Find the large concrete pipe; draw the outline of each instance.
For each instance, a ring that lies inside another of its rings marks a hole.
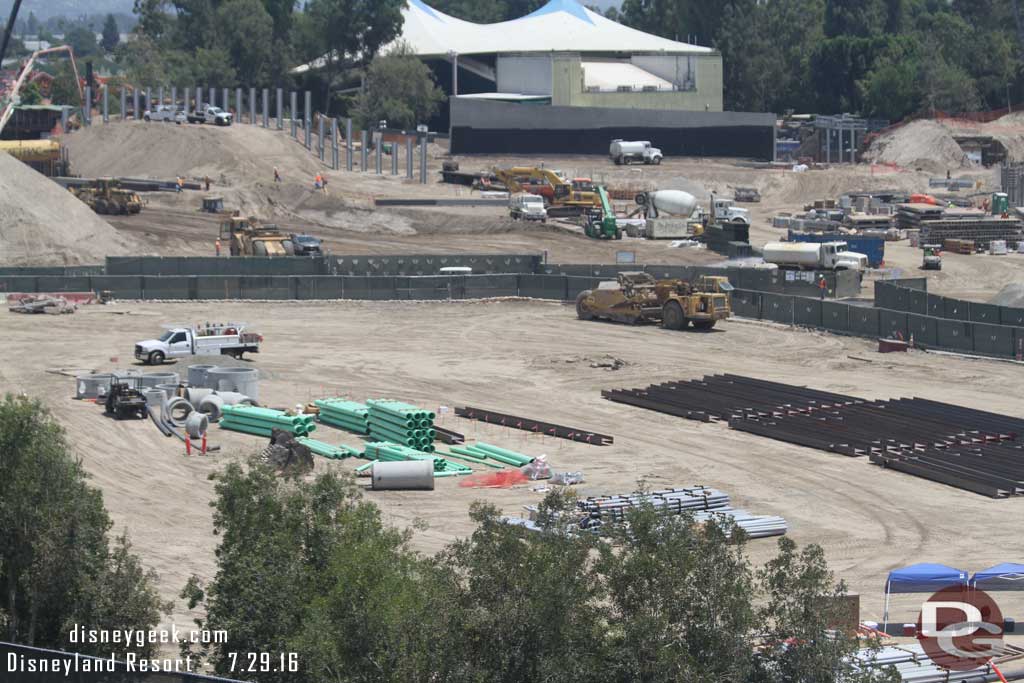
[[[189,385],[196,387],[207,387],[207,371],[217,366],[206,364],[198,364],[189,366],[187,376]]]
[[[142,374],[142,388],[153,388],[159,385],[170,384],[178,385],[179,381],[179,377],[178,373],[172,372],[157,372]]]
[[[399,461],[375,462],[372,469],[372,490],[434,490],[434,464],[432,460],[411,460],[409,461]]]
[[[258,370],[254,368],[224,367],[216,367],[207,370],[207,382],[209,386],[218,391],[239,392],[258,401]]]

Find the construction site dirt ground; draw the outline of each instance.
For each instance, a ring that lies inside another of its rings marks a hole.
[[[873,342],[762,323],[731,320],[707,334],[576,320],[572,307],[554,302],[512,300],[466,302],[323,302],[123,303],[82,307],[75,316],[29,316],[0,311],[0,389],[42,397],[65,428],[71,447],[104,495],[118,532],[125,528],[146,564],[159,572],[162,597],[177,601],[171,620],[187,625],[189,616],[177,595],[191,573],[209,581],[215,572],[211,474],[262,449],[266,439],[211,428],[210,441],[223,447],[212,456],[186,458],[180,441],[162,436],[150,421],[113,421],[96,404],[74,400],[74,379],[58,372],[131,366],[133,343],[159,333],[161,323],[193,320],[247,321],[266,338],[261,351],[248,362],[261,370],[260,399],[266,405],[285,407],[324,396],[390,397],[437,409],[466,404],[599,431],[614,436],[615,445],[600,447],[537,436],[441,414],[439,424],[493,444],[549,458],[554,470],[584,472],[580,495],[625,493],[641,487],[705,484],[728,492],[737,508],[785,517],[795,542],[821,544],[836,575],[862,596],[862,618],[879,620],[887,571],[915,562],[939,562],[971,571],[1018,558],[1024,498],[996,500],[871,465],[866,459],[826,453],[603,400],[599,391],[727,372],[871,398],[919,396],[995,412],[1018,414],[1024,395],[1021,365],[922,353],[877,355]],[[451,477],[431,492],[367,492],[389,522],[406,528],[423,519],[429,526],[412,537],[415,548],[429,554],[473,529],[467,513],[473,500],[489,502],[514,515],[541,499],[533,484],[505,490],[463,488]],[[323,426],[313,435],[328,443],[358,445],[359,437]],[[757,540],[748,546],[759,563],[774,553],[775,540]],[[316,470],[352,470],[357,461],[330,461],[316,457]],[[911,622],[917,612],[898,600],[892,617]],[[619,371],[596,367],[613,358],[626,362]],[[1003,612],[1021,615],[1024,605],[1010,605]],[[185,373],[185,362],[160,367]]]

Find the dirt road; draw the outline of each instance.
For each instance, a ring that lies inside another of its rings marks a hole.
[[[153,335],[166,321],[241,319],[259,327],[267,342],[252,363],[264,373],[260,396],[271,405],[291,405],[321,396],[392,397],[432,407],[472,404],[614,434],[615,446],[597,447],[538,437],[446,416],[440,423],[488,442],[531,453],[547,453],[555,469],[584,471],[582,494],[628,492],[644,481],[651,486],[701,483],[721,488],[746,510],[786,517],[795,541],[822,543],[837,574],[863,596],[863,618],[879,618],[885,573],[896,566],[925,561],[975,569],[1019,557],[1019,531],[1014,524],[992,521],[1020,519],[1024,499],[994,500],[875,467],[863,459],[833,455],[604,401],[599,391],[726,371],[873,398],[914,395],[1017,415],[1024,395],[1021,366],[916,353],[879,356],[870,342],[735,320],[712,333],[700,334],[576,321],[569,307],[547,302],[385,302],[142,304],[84,307],[74,316],[26,316],[0,312],[0,390],[41,395],[66,427],[71,445],[102,492],[119,530],[126,527],[145,562],[160,573],[162,596],[173,600],[189,575],[213,576],[215,539],[210,529],[211,472],[260,448],[263,439],[212,429],[212,441],[224,445],[218,456],[186,459],[178,441],[163,438],[149,422],[115,422],[103,416],[101,407],[72,400],[73,380],[47,371],[57,367],[102,369],[130,364],[133,342]],[[368,493],[392,523],[405,526],[420,518],[431,526],[415,536],[415,547],[430,553],[471,530],[466,510],[472,500],[489,500],[513,515],[542,496],[526,487],[509,490],[471,490],[448,478],[433,492]],[[359,444],[355,436],[325,428],[316,435],[327,442]],[[606,357],[622,358],[627,366],[615,372],[591,366]],[[772,541],[756,541],[750,549],[759,561],[772,552]],[[172,618],[183,624],[187,617],[179,603]],[[317,459],[317,468],[350,466]],[[396,324],[409,334],[394,335]]]

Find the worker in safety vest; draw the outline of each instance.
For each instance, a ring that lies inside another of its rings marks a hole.
[[[823,300],[825,297],[827,290],[827,283],[825,278],[822,275],[819,280],[818,285],[820,292],[820,298]]]
[[[221,243],[218,237],[215,241],[215,255],[219,257],[221,254]]]

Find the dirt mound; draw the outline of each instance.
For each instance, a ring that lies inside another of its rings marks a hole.
[[[0,152],[0,235],[0,264],[18,266],[101,264],[105,256],[138,253],[134,242],[120,233],[62,187],[9,155]]]
[[[888,163],[907,168],[920,169],[936,173],[941,173],[947,170],[970,166],[963,151],[954,139],[949,128],[943,124],[930,120],[917,120],[883,134],[873,141],[864,156],[865,160],[877,163]]]
[[[1003,287],[998,294],[989,301],[989,303],[1001,306],[1016,308],[1024,308],[1024,283],[1020,282],[1014,282]]]

